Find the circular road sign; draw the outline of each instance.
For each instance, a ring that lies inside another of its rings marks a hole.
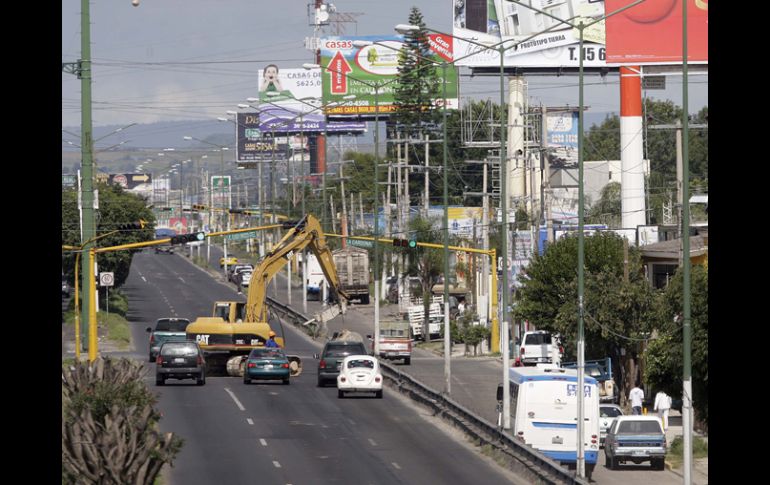
[[[99,276],[100,282],[100,286],[113,286],[114,284],[114,273],[112,272],[102,272]]]

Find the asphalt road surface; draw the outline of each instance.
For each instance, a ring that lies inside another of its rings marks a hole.
[[[450,435],[422,412],[386,387],[383,400],[365,396],[338,399],[335,387],[316,388],[316,361],[311,357],[321,346],[286,327],[286,352],[299,355],[303,360],[304,372],[287,386],[270,382],[245,385],[239,377],[207,377],[206,386],[196,387],[193,381],[171,381],[164,387],[157,387],[162,430],[175,432],[185,440],[184,447],[165,476],[169,484],[252,484],[394,483],[415,484],[517,483],[516,477],[481,455],[463,440]],[[124,288],[131,310],[128,315],[136,350],[132,355],[148,366],[147,384],[154,388],[154,364],[147,363],[147,334],[144,329],[159,317],[174,316],[188,318],[209,315],[214,301],[220,299],[246,298],[236,294],[233,285],[219,283],[180,256],[145,251],[134,256],[130,275]]]

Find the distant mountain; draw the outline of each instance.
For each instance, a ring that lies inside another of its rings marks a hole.
[[[96,126],[93,130],[93,136],[94,140],[104,139],[96,143],[96,150],[107,148],[122,142],[121,149],[136,149],[189,148],[194,146],[205,145],[194,140],[190,141],[184,140],[183,136],[189,136],[221,145],[232,145],[234,141],[234,124],[214,121],[169,121],[144,124],[139,124],[125,128],[117,133],[112,133],[123,127],[119,125]],[[78,135],[78,138],[65,133],[64,138],[80,146],[79,138],[81,127],[63,127],[66,132]],[[67,151],[79,151],[79,149],[68,146]]]

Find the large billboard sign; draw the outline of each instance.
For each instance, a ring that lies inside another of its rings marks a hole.
[[[682,30],[683,26],[682,9],[682,0],[647,0],[647,1],[606,19],[607,54],[607,63],[613,65],[682,64]],[[688,50],[688,63],[708,63],[708,0],[694,0],[688,4],[687,15]],[[606,0],[607,11],[614,11],[627,4],[630,0]]]
[[[500,54],[496,47],[505,40],[504,63],[505,67],[530,68],[579,68],[578,52],[580,36],[579,30],[537,11],[507,0],[454,0],[453,18],[454,52],[458,65],[472,67],[500,67]],[[533,7],[576,25],[581,19],[587,24],[603,16],[605,12],[604,0],[562,0],[558,1],[522,0]],[[584,67],[606,67],[604,20],[584,29]],[[493,48],[486,49],[476,44],[482,44]],[[460,39],[471,39],[475,44]]]
[[[282,160],[287,160],[288,145],[277,143],[277,137],[274,139],[271,132],[262,131],[259,115],[251,113],[238,113],[237,118],[236,139],[237,137],[236,154],[236,160],[241,161]]]
[[[578,120],[579,114],[577,110],[555,112],[548,111],[546,115],[547,140],[548,154],[550,162],[566,165],[578,164]]]
[[[322,86],[321,69],[281,69],[275,64],[269,64],[260,71],[258,77],[260,112],[258,116],[259,130],[264,132],[287,133],[305,132],[310,133],[360,133],[366,131],[366,124],[362,122],[327,122],[321,106]],[[239,125],[239,134],[244,129]]]
[[[328,103],[333,101],[344,102],[344,96],[355,95],[355,100],[350,101],[341,106],[326,109],[326,113],[332,115],[373,116],[379,104],[378,114],[387,114],[396,110],[394,95],[398,80],[399,52],[403,45],[404,37],[400,35],[384,36],[329,37],[321,40],[321,62],[323,97],[323,102]],[[431,57],[438,63],[453,60],[453,44],[444,37],[430,35]],[[447,107],[454,110],[458,107],[457,71],[453,64],[446,69],[446,85]],[[443,106],[442,68],[436,67],[439,97],[434,102],[436,106]],[[352,44],[358,40],[374,43],[363,47],[357,47]],[[375,84],[380,86],[375,96]]]

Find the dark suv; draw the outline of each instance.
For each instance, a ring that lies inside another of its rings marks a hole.
[[[340,372],[340,366],[345,357],[351,355],[369,355],[363,342],[357,341],[331,340],[326,343],[321,354],[315,354],[314,357],[319,360],[318,371],[318,379],[317,383],[318,387],[324,387],[329,380],[335,383]]]
[[[169,341],[162,344],[160,348],[156,362],[156,385],[164,385],[166,379],[195,379],[198,386],[205,385],[205,368],[206,364],[201,350],[197,342],[191,341]]]

